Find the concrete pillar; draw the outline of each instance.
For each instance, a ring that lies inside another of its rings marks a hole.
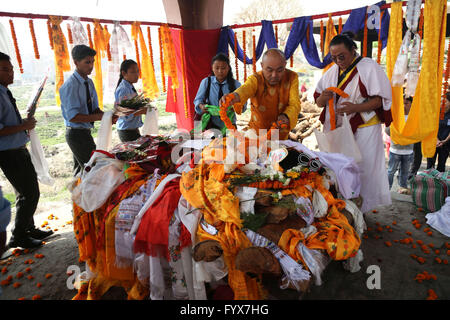
[[[198,30],[217,29],[222,27],[223,23],[223,18],[224,0],[163,0],[163,3],[166,15],[167,21],[169,23],[181,25],[187,30]]]

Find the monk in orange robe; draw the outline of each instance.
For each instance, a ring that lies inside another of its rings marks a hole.
[[[279,136],[280,140],[287,139],[289,131],[296,126],[301,107],[299,92],[299,83],[297,73],[286,68],[286,61],[283,51],[273,48],[266,51],[263,55],[261,65],[263,70],[250,76],[244,84],[232,93],[234,96],[231,104],[240,102],[244,102],[250,99],[251,103],[251,118],[249,122],[248,127],[255,130],[258,135],[260,129],[265,129],[269,130],[275,121],[280,130]],[[235,113],[242,114],[242,108],[238,104],[234,105]],[[221,103],[225,101],[222,97]]]

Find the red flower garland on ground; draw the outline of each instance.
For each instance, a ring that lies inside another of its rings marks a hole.
[[[22,61],[18,45],[18,43],[14,26],[13,22],[10,18],[9,22],[12,36],[15,50],[17,60],[19,65],[20,71],[22,74],[23,72],[23,70]]]
[[[33,20],[31,18],[29,21],[29,27],[33,43],[33,47],[36,59],[40,59],[40,57],[37,43],[35,33]]]

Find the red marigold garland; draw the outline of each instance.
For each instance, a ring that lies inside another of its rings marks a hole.
[[[324,48],[324,27],[323,20],[321,20],[320,23],[320,48],[323,54]]]
[[[53,50],[53,40],[51,24],[50,19],[47,20],[47,25],[49,40],[51,49]]]
[[[162,43],[161,28],[158,28],[159,44],[160,60],[161,78],[162,83],[163,87],[163,92],[166,92],[165,75],[164,67],[163,48]]]
[[[253,28],[252,43],[252,51],[253,56],[252,60],[253,66],[253,73],[256,73],[256,47],[255,32]]]
[[[363,46],[363,52],[362,56],[365,57],[367,57],[367,53],[368,35],[367,18],[367,14],[366,12],[364,23],[364,29]]]
[[[92,39],[91,28],[90,24],[87,24],[87,29],[89,42],[89,46],[92,48],[94,48],[93,40]]]
[[[421,8],[420,16],[419,18],[419,22],[418,33],[420,37],[419,48],[419,53],[420,55],[422,41],[423,35],[423,27],[424,21],[423,8]]]
[[[22,61],[18,45],[16,34],[13,22],[10,18],[9,22],[12,36],[15,49],[16,56],[19,66],[21,74],[22,73],[23,73]]]
[[[243,40],[243,55],[244,73],[244,82],[246,81],[247,77],[247,72],[246,55],[246,32],[244,29],[242,34]]]
[[[278,33],[278,25],[275,25],[275,36],[277,47],[278,45],[278,38],[279,40]]]
[[[35,56],[36,59],[40,59],[40,57],[37,43],[35,33],[33,20],[31,18],[29,21],[29,27],[33,43],[33,45]]]
[[[237,50],[237,35],[235,31],[234,36],[234,47],[235,61],[236,75],[236,79],[239,81],[238,63]]]
[[[290,58],[290,68],[293,68],[293,53]]]
[[[443,91],[440,114],[440,120],[444,119],[445,110],[446,98],[446,94],[448,90],[448,82],[450,70],[450,40],[449,40],[447,52],[447,58],[444,76]]]
[[[338,34],[341,34],[343,26],[342,24],[343,20],[342,22],[342,18],[340,15],[338,25]]]
[[[71,29],[69,24],[67,24],[68,40],[69,44],[73,44],[73,38]]]

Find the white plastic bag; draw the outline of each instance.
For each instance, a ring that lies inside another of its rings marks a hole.
[[[50,177],[48,164],[45,158],[43,149],[39,139],[34,129],[29,131],[30,139],[30,152],[31,160],[33,164],[38,177],[38,181],[46,185],[52,186],[55,182],[51,176]]]
[[[96,144],[97,150],[102,150],[107,151],[111,148],[112,140],[112,121],[113,111],[108,111],[103,114],[99,130],[98,131],[97,139]]]
[[[152,107],[148,107],[144,122],[142,131],[142,135],[157,135],[159,130],[158,129],[158,112],[156,108]]]
[[[339,153],[352,158],[357,162],[361,162],[362,158],[360,151],[355,139],[348,119],[345,112],[342,121],[342,126],[328,132],[321,132],[316,129],[314,131],[318,144],[320,151],[326,152]]]

